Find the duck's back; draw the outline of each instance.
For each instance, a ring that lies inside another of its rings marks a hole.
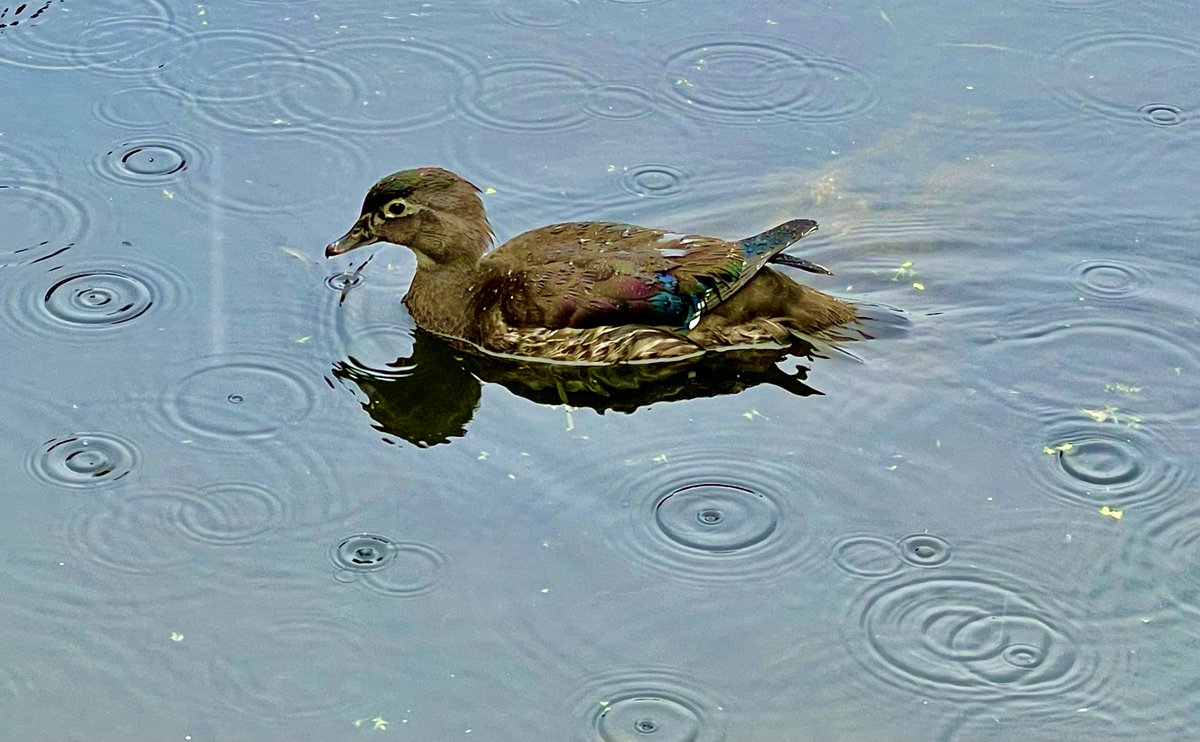
[[[686,329],[705,311],[736,291],[751,268],[741,244],[716,238],[682,234],[618,223],[586,222],[550,225],[518,235],[485,257],[481,263],[504,282],[504,310],[509,322],[519,326],[556,328],[640,324]]]

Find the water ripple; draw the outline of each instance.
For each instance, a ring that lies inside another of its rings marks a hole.
[[[36,263],[53,257],[72,247],[90,228],[91,214],[87,206],[74,195],[48,186],[25,184],[17,185],[0,182],[0,222],[5,225],[5,233],[0,239],[0,267],[11,265]]]
[[[369,154],[365,146],[319,131],[277,133],[271,137],[236,137],[222,145],[221,155],[225,163],[219,174],[214,173],[198,186],[189,188],[181,195],[199,206],[215,204],[230,212],[255,216],[283,215],[310,210],[328,202],[328,192],[311,186],[316,182],[352,182],[371,167]],[[274,167],[272,163],[290,162],[287,168]]]
[[[775,39],[743,39],[728,41],[708,39],[694,42],[669,56],[666,65],[666,83],[670,99],[683,110],[700,118],[738,124],[756,124],[792,121],[823,123],[843,121],[863,114],[876,104],[875,85],[870,77],[847,62],[815,54]]]
[[[676,742],[718,742],[725,738],[724,709],[707,691],[696,687],[672,669],[651,667],[613,671],[593,678],[572,694],[566,713],[580,721],[580,734],[610,742],[632,742],[649,739]]]
[[[60,338],[74,342],[81,340],[108,340],[108,332],[140,320],[152,311],[178,311],[187,301],[186,282],[172,268],[140,261],[136,263],[111,261],[79,266],[67,271],[59,267],[37,280],[26,281],[4,306],[3,311],[16,329],[43,338]]]
[[[1087,411],[1074,410],[1054,413],[1039,427],[1044,438],[1040,453],[1027,455],[1027,460],[1037,464],[1034,474],[1051,494],[1071,504],[1085,505],[1094,510],[1106,505],[1116,509],[1158,510],[1185,496],[1196,474],[1190,459],[1172,451],[1175,446],[1152,427],[1099,410]]]
[[[1176,126],[1200,112],[1200,93],[1192,86],[1179,86],[1179,80],[1193,77],[1200,68],[1200,45],[1184,39],[1144,32],[1121,31],[1089,34],[1071,39],[1053,54],[1068,70],[1057,77],[1058,84],[1053,91],[1056,98],[1075,110],[1091,111],[1113,120]]]
[[[904,565],[895,542],[870,534],[855,534],[838,539],[833,548],[834,563],[841,569],[852,576],[870,579],[882,579],[895,574],[901,570]]]
[[[280,365],[280,359],[260,354],[246,353],[211,356],[197,362],[194,369],[179,379],[170,382],[160,404],[162,414],[177,430],[204,438],[227,439],[267,439],[308,416],[315,403],[316,392],[310,380]]]
[[[945,564],[951,559],[952,551],[948,542],[940,537],[926,533],[905,536],[898,542],[900,558],[910,565],[922,568],[932,568],[939,567]]]
[[[422,41],[384,37],[342,38],[305,52],[305,59],[317,58],[329,69],[320,74],[317,86],[305,82],[285,88],[281,105],[297,117],[339,135],[349,132],[404,132],[414,128],[444,123],[459,110],[458,99],[475,100],[478,75],[474,64],[449,47]]]
[[[584,93],[585,101],[583,107],[585,113],[596,118],[615,121],[625,121],[648,117],[656,113],[657,109],[656,95],[653,91],[635,83],[617,82],[602,82],[588,87]]]
[[[907,565],[927,569],[940,567],[950,561],[952,554],[950,544],[944,539],[927,533],[909,535],[898,540],[891,540],[872,534],[852,534],[838,539],[833,546],[833,559],[835,564],[845,572],[855,577],[875,580],[889,577],[898,573]]]
[[[366,533],[360,533],[345,538],[330,550],[330,557],[336,569],[335,578],[340,582],[360,582],[373,591],[391,597],[415,597],[430,592],[438,585],[446,560],[442,553],[431,545],[415,542],[394,541],[384,536]]]
[[[585,110],[586,95],[597,83],[585,70],[543,61],[518,61],[491,67],[478,78],[479,93],[464,101],[466,115],[474,121],[492,128],[513,131],[548,131],[572,129],[588,124],[590,118]]]
[[[269,620],[249,623],[235,641],[227,643],[212,661],[210,670],[221,687],[230,689],[220,697],[237,713],[272,719],[354,719],[365,699],[375,698],[378,693],[379,674],[368,671],[379,654],[370,647],[377,642],[362,620],[353,614],[334,610],[318,611],[308,606],[295,605],[276,608]],[[339,678],[331,689],[329,678]],[[307,672],[297,673],[297,667],[305,667]]]
[[[203,170],[209,158],[206,151],[196,144],[172,137],[155,136],[123,141],[111,148],[93,163],[93,172],[117,184],[151,187],[160,187],[183,179],[187,169]]]
[[[623,191],[640,198],[665,198],[677,195],[684,190],[689,176],[685,171],[675,166],[664,164],[638,164],[621,170],[619,181]]]
[[[1129,0],[1025,0],[1034,4],[1055,9],[1068,10],[1078,10],[1091,11],[1113,7],[1125,4]]]
[[[102,432],[80,432],[48,440],[27,458],[27,468],[33,476],[51,485],[76,489],[89,489],[111,485],[122,480],[138,468],[141,457],[140,449],[132,442],[118,435]]]
[[[186,32],[167,5],[157,0],[114,0],[103,4],[88,4],[66,8],[48,6],[40,17],[21,27],[36,26],[37,32],[6,34],[5,43],[0,49],[0,62],[24,67],[53,70],[82,69],[108,75],[138,77],[148,74],[173,61],[179,54]]]
[[[275,490],[259,484],[238,482],[220,482],[186,493],[179,500],[176,521],[183,535],[199,542],[216,545],[241,544],[253,541],[287,524],[291,518],[289,502]]]
[[[205,29],[191,32],[180,46],[180,61],[155,71],[156,82],[165,88],[178,90],[188,98],[209,103],[218,103],[226,101],[240,102],[264,95],[264,81],[250,71],[235,66],[230,77],[223,77],[221,73],[240,60],[250,60],[260,57],[271,58],[280,53],[298,53],[298,49],[294,44],[279,36],[262,31],[246,29]]]
[[[239,56],[224,61],[208,70],[208,78],[196,88],[196,109],[203,118],[219,127],[242,133],[273,133],[307,128],[317,122],[329,123],[340,110],[350,109],[358,101],[366,98],[366,90],[359,88],[352,72],[331,59],[294,52],[271,52]],[[331,102],[340,103],[331,111],[321,106]]]
[[[1171,306],[1124,304],[1121,315],[1090,315],[1047,322],[1040,316],[1032,321],[984,342],[985,363],[1002,372],[989,374],[986,382],[998,397],[1032,415],[1055,409],[1093,410],[1094,414],[1121,421],[1194,419],[1200,412],[1200,397],[1189,388],[1200,375],[1200,338],[1187,317]]]
[[[197,544],[180,533],[176,524],[179,503],[188,496],[188,491],[170,486],[159,485],[150,493],[111,498],[103,507],[80,510],[66,525],[66,540],[74,557],[107,571],[134,574],[174,571],[197,559]]]
[[[774,579],[803,570],[804,565],[820,557],[804,504],[817,496],[800,471],[752,456],[736,456],[727,451],[701,450],[672,455],[637,468],[633,474],[622,476],[615,489],[629,496],[630,523],[611,536],[620,541],[614,548],[637,559],[638,563],[676,578],[694,582],[749,582]]]
[[[1143,290],[1146,279],[1145,273],[1139,267],[1119,260],[1103,259],[1088,259],[1076,263],[1070,268],[1074,285],[1089,298],[1102,301],[1116,301],[1136,296]]]
[[[1147,522],[1149,538],[1143,546],[1142,564],[1148,581],[1152,581],[1155,587],[1166,587],[1172,596],[1175,608],[1195,616],[1200,616],[1200,572],[1196,568],[1200,554],[1200,504],[1188,502],[1158,513]]]
[[[1105,696],[1118,677],[1115,661],[1104,655],[1105,645],[1098,645],[1075,624],[1068,609],[1050,596],[1005,574],[983,570],[918,573],[874,583],[854,602],[847,625],[857,630],[856,643],[864,643],[867,651],[854,654],[865,670],[892,689],[898,685],[920,696],[952,701],[1038,701],[1063,705],[1074,703],[1085,705],[1095,698]]]
[[[107,92],[94,100],[91,111],[94,117],[103,123],[125,130],[155,130],[170,129],[178,126],[191,102],[190,96],[180,90],[159,86],[138,84],[113,92]]]
[[[579,4],[578,0],[500,0],[493,5],[495,14],[503,21],[511,25],[535,29],[551,29],[561,27],[569,23],[578,11]]]

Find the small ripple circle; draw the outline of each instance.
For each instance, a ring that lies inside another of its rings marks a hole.
[[[187,169],[196,167],[202,157],[199,149],[184,141],[156,137],[122,142],[107,151],[96,163],[96,171],[99,175],[117,183],[140,186],[161,186],[179,180]]]
[[[332,290],[340,292],[347,291],[361,284],[363,279],[359,273],[346,271],[328,276],[325,280],[326,286]]]
[[[1200,111],[1200,93],[1194,88],[1180,88],[1178,80],[1193,77],[1200,68],[1200,45],[1188,40],[1160,34],[1135,31],[1118,31],[1083,35],[1069,40],[1054,53],[1066,71],[1056,78],[1055,96],[1073,109],[1093,112],[1110,119],[1173,126],[1183,123]]]
[[[174,13],[163,4],[154,0],[112,0],[103,4],[90,4],[69,8],[51,8],[49,3],[27,21],[37,32],[8,35],[0,49],[0,63],[30,68],[53,70],[85,69],[100,74],[135,77],[144,75],[170,63],[179,56],[186,30],[174,17]],[[30,3],[28,7],[35,8],[44,6]],[[23,2],[17,11],[28,6]]]
[[[1127,418],[1123,421],[1119,412],[1109,413],[1099,410],[1059,412],[1050,416],[1044,426],[1044,445],[1039,453],[1031,453],[1039,465],[1035,472],[1051,494],[1067,503],[1095,509],[1106,506],[1117,509],[1132,507],[1143,509],[1169,508],[1186,497],[1188,485],[1194,478],[1194,466],[1187,458],[1173,454],[1174,443],[1163,438],[1153,429]]]
[[[696,687],[673,670],[665,668],[635,668],[615,671],[594,678],[576,692],[570,700],[569,713],[581,720],[581,731],[605,742],[640,742],[664,740],[671,742],[717,742],[725,738],[721,705],[706,691]]]
[[[138,467],[141,456],[139,449],[130,441],[118,435],[102,432],[74,433],[61,438],[51,439],[34,451],[27,461],[28,468],[34,476],[48,484],[75,489],[97,488],[113,484],[125,478]]]
[[[296,81],[273,95],[279,97],[280,108],[288,112],[283,118],[304,121],[342,138],[346,132],[392,132],[442,123],[461,109],[458,100],[472,100],[478,97],[479,73],[472,59],[462,56],[452,47],[409,38],[374,37],[356,39],[351,45],[339,38],[303,54],[305,66],[289,76]],[[312,74],[306,71],[313,58],[321,61]]]
[[[478,95],[464,101],[466,114],[474,121],[488,127],[508,131],[549,131],[573,129],[587,124],[590,118],[585,111],[586,92],[596,83],[584,69],[536,61],[519,61],[499,65],[480,74]]]
[[[557,28],[567,24],[578,9],[578,3],[574,0],[517,0],[500,3],[496,8],[496,15],[503,21],[512,25],[534,29],[548,29]]]
[[[153,130],[172,127],[182,118],[190,101],[188,94],[171,88],[148,85],[135,85],[97,98],[92,105],[92,113],[98,120],[115,127],[126,130]]]
[[[50,316],[66,324],[85,327],[103,327],[122,324],[135,319],[150,309],[154,302],[154,296],[151,287],[137,276],[113,271],[94,271],[67,276],[51,286],[44,296],[45,309]]]
[[[395,541],[377,534],[358,533],[341,540],[329,553],[336,569],[334,577],[340,582],[359,582],[374,592],[391,597],[415,597],[429,592],[438,585],[446,560],[442,552],[427,544],[408,541]]]
[[[1137,266],[1118,260],[1102,259],[1090,259],[1077,262],[1070,268],[1074,284],[1079,291],[1089,298],[1106,301],[1121,300],[1137,295],[1141,291],[1145,281],[1144,273]]]
[[[353,572],[370,572],[386,568],[395,558],[397,551],[397,545],[386,537],[367,533],[360,533],[348,537],[340,542],[330,553],[336,568]]]
[[[864,669],[888,685],[946,700],[1000,701],[1007,699],[1069,703],[1095,697],[1114,681],[1115,657],[1104,656],[1105,647],[1087,640],[1063,607],[1033,586],[1017,582],[1007,575],[980,570],[957,573],[916,573],[912,576],[873,583],[852,606],[851,621],[867,651],[854,654]]]
[[[688,177],[687,173],[675,166],[663,164],[639,164],[626,169],[621,174],[620,183],[623,190],[632,195],[642,198],[664,198],[678,195],[683,189]]]
[[[799,471],[782,463],[732,455],[729,451],[693,450],[668,455],[647,467],[634,467],[633,476],[607,484],[625,495],[628,515],[624,525],[610,534],[616,549],[636,560],[638,564],[681,580],[700,583],[766,581],[779,579],[802,569],[805,563],[820,557],[812,542],[816,535],[810,517],[821,509],[814,495],[815,486]]]
[[[932,568],[942,566],[950,560],[951,556],[950,544],[942,538],[929,534],[914,534],[899,540],[899,552],[903,560],[910,565],[923,568]]]
[[[1186,112],[1178,106],[1158,103],[1144,105],[1137,110],[1143,119],[1152,124],[1159,126],[1175,126],[1183,123],[1187,117]]]
[[[282,359],[256,354],[236,354],[205,359],[198,367],[170,386],[161,403],[167,419],[182,430],[203,437],[234,439],[260,439],[272,437],[289,425],[307,417],[315,402],[315,391],[309,381],[286,368]]]
[[[870,77],[847,62],[819,55],[794,47],[779,39],[742,39],[736,40],[706,39],[689,45],[670,55],[666,63],[666,87],[672,101],[684,111],[699,117],[732,123],[757,124],[787,121],[832,122],[854,118],[875,105],[875,85]]]
[[[841,538],[833,545],[834,563],[845,572],[855,577],[870,579],[882,579],[897,573],[904,565],[895,542],[878,536],[863,534],[856,534]]]
[[[88,230],[92,220],[89,208],[75,196],[52,187],[27,183],[7,183],[0,180],[0,223],[4,224],[4,234],[0,236],[0,266],[37,263],[52,258],[73,246]]]
[[[1180,393],[1182,381],[1200,376],[1200,338],[1187,318],[1185,307],[1175,302],[1141,300],[1123,305],[1124,312],[1092,312],[1076,317],[1047,321],[1040,319],[984,343],[987,358],[999,371],[988,378],[988,385],[995,396],[1033,416],[1077,413],[1135,431],[1131,436],[1158,435],[1150,426],[1141,426],[1141,419],[1196,421],[1200,416],[1200,396]],[[1054,446],[1071,439],[1055,441],[1050,436],[1045,443]],[[1016,357],[1022,358],[1025,363],[1004,365]],[[1063,377],[1062,369],[1070,369],[1070,377]]]
[[[700,718],[695,710],[671,698],[655,697],[627,697],[610,703],[599,713],[596,724],[600,737],[607,742],[632,742],[649,738],[666,742],[694,742],[702,730]]]
[[[183,534],[200,542],[217,545],[248,543],[287,523],[288,502],[274,490],[258,484],[238,482],[211,484],[181,499],[177,521]]]
[[[42,337],[78,340],[88,338],[99,341],[109,337],[108,332],[140,322],[147,316],[177,309],[187,302],[185,282],[170,268],[141,262],[107,262],[73,270],[48,272],[41,281],[31,281],[16,292],[2,308],[16,330],[29,332]]]
[[[766,495],[740,486],[720,483],[699,483],[682,487],[664,496],[655,506],[655,520],[663,535],[684,547],[710,553],[726,553],[749,548],[770,537],[779,525],[780,507]]]
[[[618,82],[607,82],[590,86],[585,93],[584,113],[596,118],[617,121],[633,120],[648,117],[655,112],[655,96],[652,91],[637,84]]]

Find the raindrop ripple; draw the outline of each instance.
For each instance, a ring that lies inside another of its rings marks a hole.
[[[28,470],[38,479],[52,485],[76,489],[98,488],[118,482],[137,469],[141,458],[140,450],[132,442],[115,434],[100,432],[75,433],[50,440],[33,452],[27,461]]]
[[[669,97],[678,108],[700,118],[738,124],[757,124],[790,121],[821,123],[844,121],[863,114],[876,104],[875,85],[868,75],[847,62],[815,54],[773,38],[726,41],[716,39],[695,41],[667,58],[665,76]]]
[[[1049,595],[1000,573],[974,569],[960,572],[919,573],[873,583],[853,604],[847,626],[858,632],[851,645],[866,647],[852,653],[865,670],[892,690],[898,686],[922,697],[943,701],[1014,701],[1088,705],[1091,700],[1105,695],[1116,678],[1116,661],[1104,655],[1109,646],[1096,642],[1077,627],[1067,610]]]
[[[432,546],[417,542],[395,541],[383,536],[367,533],[358,533],[343,539],[329,553],[335,569],[335,579],[341,582],[360,582],[372,591],[390,597],[415,597],[428,593],[437,587],[446,561],[445,555]]]
[[[664,668],[638,668],[611,672],[592,679],[572,696],[568,713],[582,721],[580,732],[605,742],[644,742],[650,740],[669,742],[718,742],[725,737],[721,706],[710,694],[693,686],[672,670]]]
[[[806,513],[819,511],[811,492],[803,471],[750,456],[738,457],[725,452],[693,451],[669,456],[667,461],[642,467],[632,479],[616,482],[617,492],[630,493],[629,522],[620,526],[613,536],[620,552],[634,557],[638,563],[681,580],[704,583],[769,581],[803,571],[804,564],[820,557]]]
[[[164,416],[176,429],[205,438],[232,439],[263,439],[273,437],[281,430],[307,417],[315,404],[316,392],[309,381],[281,365],[282,359],[258,354],[232,354],[206,358],[199,362],[196,368],[171,384],[160,402]]]
[[[1109,119],[1165,126],[1180,124],[1200,113],[1200,93],[1195,86],[1180,85],[1180,80],[1195,76],[1200,69],[1200,45],[1183,39],[1143,32],[1120,31],[1088,34],[1070,39],[1052,55],[1067,68],[1067,73],[1058,76],[1053,93],[1058,100],[1074,110],[1093,111]]]

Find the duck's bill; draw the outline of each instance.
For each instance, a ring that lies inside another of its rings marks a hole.
[[[325,257],[330,258],[360,247],[376,243],[380,240],[357,223],[351,230],[341,237],[328,245],[325,250]]]
[[[815,273],[829,275],[833,275],[831,271],[819,265],[805,259],[781,253],[773,256],[768,262],[784,265]]]

